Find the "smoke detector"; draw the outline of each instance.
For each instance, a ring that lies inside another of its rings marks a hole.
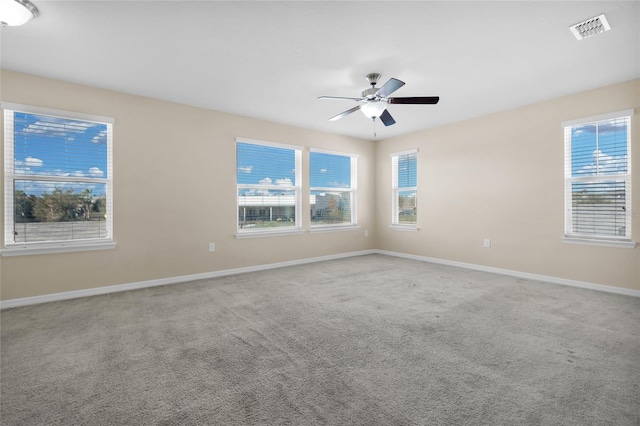
[[[604,14],[600,14],[600,15],[593,17],[569,27],[570,30],[578,41],[598,34],[607,31],[611,29],[611,28]]]

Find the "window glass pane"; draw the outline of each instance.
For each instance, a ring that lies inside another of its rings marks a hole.
[[[352,163],[355,159],[348,155],[333,154],[311,151],[310,156],[310,219],[311,225],[325,225],[350,224],[356,221],[352,206],[355,195],[355,182],[352,182],[352,174],[355,170],[355,163]]]
[[[407,190],[403,191],[398,191],[398,197],[397,201],[398,221],[400,223],[416,223],[417,213],[417,203],[416,205],[417,194],[415,190]]]
[[[571,129],[571,169],[573,177],[586,176],[597,176],[627,173],[628,118],[619,118],[573,127]]]
[[[322,188],[351,188],[351,156],[337,155],[315,152],[310,152],[310,186]]]
[[[404,187],[417,187],[417,156],[415,153],[398,155],[398,165],[397,176],[398,180],[397,185],[399,188]]]
[[[595,168],[593,167],[594,159],[593,155],[597,150],[596,136],[597,132],[595,123],[571,128],[571,164],[572,176],[582,176],[595,174]]]
[[[295,160],[295,150],[277,147],[244,143],[237,143],[237,184],[260,185],[264,186],[271,185],[289,187],[296,185]]]
[[[14,174],[93,178],[107,178],[107,124],[18,112],[14,112]]]
[[[282,227],[295,226],[295,216],[296,194],[294,190],[285,190],[274,193],[259,194],[259,188],[252,188],[246,189],[239,189],[238,196],[238,228],[242,229]]]
[[[412,225],[417,224],[417,152],[408,152],[408,153],[392,155],[392,183],[393,187],[392,216],[392,224]]]
[[[330,224],[351,223],[351,195],[350,191],[330,191],[332,192],[312,190],[310,198],[311,220],[311,224]]]
[[[566,234],[573,236],[612,238],[631,238],[631,199],[629,167],[629,135],[630,117],[623,115],[616,118],[600,120],[565,128],[565,142],[571,145],[570,159],[565,159],[570,166],[571,176],[567,178],[567,199],[565,227]]]
[[[85,240],[103,240],[111,238],[111,217],[107,216],[111,209],[111,182],[110,169],[112,124],[84,119],[64,117],[64,111],[30,113],[5,109],[5,135],[9,135],[5,161],[10,167],[5,167],[5,205],[9,209],[5,217],[5,243],[8,248],[14,243],[65,242]]]
[[[597,167],[598,175],[608,175],[624,173],[628,173],[627,164],[627,150],[628,144],[627,131],[627,117],[613,120],[603,121],[598,124],[598,152],[593,154],[597,156]]]
[[[572,216],[573,232],[583,234],[609,236],[625,236],[626,230],[625,182],[611,180],[596,182],[572,182]]]
[[[45,181],[15,180],[14,185],[14,242],[22,243],[26,242],[61,241],[101,238],[107,237],[106,214],[106,184],[90,182],[69,182],[69,183]]]
[[[294,148],[278,147],[267,144],[263,145],[249,143],[237,142],[237,158],[238,230],[249,230],[271,228],[299,228],[300,224],[296,214],[296,208],[300,202],[299,188],[296,187],[296,178],[299,174],[301,151]]]

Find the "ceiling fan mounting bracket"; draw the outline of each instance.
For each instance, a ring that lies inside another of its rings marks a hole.
[[[374,87],[382,75],[378,73],[370,73],[366,75],[367,82],[368,81]]]

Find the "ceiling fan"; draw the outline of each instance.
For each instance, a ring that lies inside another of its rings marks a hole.
[[[371,118],[374,122],[377,117],[382,121],[385,126],[395,125],[395,121],[386,108],[386,104],[437,104],[439,100],[439,96],[425,97],[388,97],[406,83],[394,78],[390,78],[380,89],[375,87],[381,75],[377,73],[366,74],[366,78],[371,85],[371,88],[364,90],[359,98],[349,97],[320,96],[318,99],[327,100],[350,100],[360,102],[361,104],[330,118],[329,121],[335,121],[360,109],[367,118]]]

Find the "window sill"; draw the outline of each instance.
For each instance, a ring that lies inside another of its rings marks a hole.
[[[574,237],[563,237],[562,240],[565,243],[569,244],[584,245],[588,245],[609,247],[622,248],[627,248],[632,249],[636,247],[636,242],[628,240],[624,241],[620,240],[593,239]]]
[[[294,229],[284,230],[283,229],[273,230],[255,230],[239,232],[235,233],[236,239],[258,238],[263,237],[283,236],[296,235],[304,234],[304,231],[298,227]]]
[[[397,224],[393,224],[389,226],[390,229],[394,230],[403,231],[416,232],[420,229],[415,224],[407,225]]]
[[[110,242],[87,242],[49,243],[14,244],[5,247],[4,249],[0,250],[0,255],[4,257],[28,255],[34,255],[60,253],[87,251],[115,249],[117,243],[109,241]]]
[[[359,230],[361,226],[350,224],[345,225],[327,225],[311,226],[309,231],[312,233],[322,233],[331,232],[348,231]]]

